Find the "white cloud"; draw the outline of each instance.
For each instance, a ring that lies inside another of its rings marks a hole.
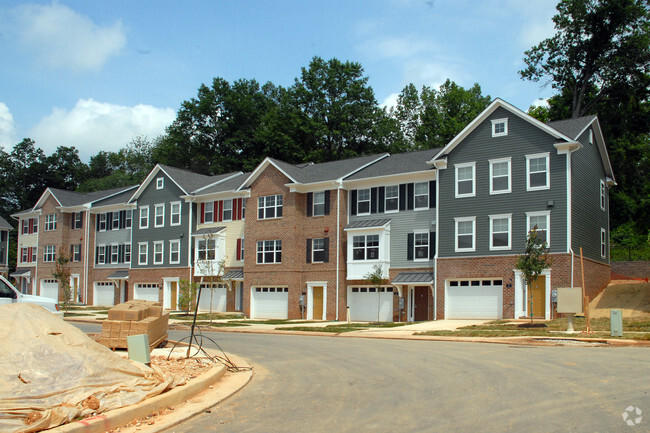
[[[170,108],[159,108],[149,105],[123,106],[99,102],[89,99],[79,99],[71,111],[58,108],[54,108],[51,114],[42,119],[30,132],[30,137],[48,154],[52,153],[58,146],[73,146],[78,149],[82,160],[86,161],[101,150],[108,151],[116,151],[123,147],[136,136],[140,135],[153,138],[163,133],[165,129],[175,118],[176,112]]]
[[[398,59],[414,57],[432,51],[432,45],[430,41],[421,40],[414,36],[403,36],[401,37],[374,39],[369,40],[357,47],[360,51],[378,58]]]
[[[66,6],[55,3],[49,5],[38,5],[32,4],[20,6],[15,9],[18,18],[19,32],[22,42],[36,54],[39,62],[53,68],[68,69],[77,72],[92,70],[98,70],[113,56],[117,55],[126,44],[126,36],[120,21],[108,26],[101,26],[96,24],[88,17],[78,13]]]
[[[4,148],[6,151],[10,151],[16,143],[15,142],[15,129],[14,120],[12,114],[6,104],[0,102],[0,148]]]

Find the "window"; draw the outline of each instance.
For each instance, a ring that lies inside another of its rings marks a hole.
[[[179,264],[180,262],[180,240],[171,240],[169,241],[170,245],[169,244],[170,253],[169,260],[170,264]]]
[[[266,241],[257,241],[257,264],[272,263],[281,263],[282,247],[282,240],[270,240]]]
[[[393,185],[385,187],[385,212],[389,213],[390,212],[397,212],[399,203],[399,185]]]
[[[606,210],[606,189],[604,180],[600,179],[600,206],[603,211]]]
[[[532,155],[527,155],[527,190],[537,190],[548,189],[550,186],[549,171],[549,153],[544,154]]]
[[[317,239],[312,239],[311,258],[311,263],[322,263],[326,261],[325,238],[319,238]]]
[[[591,129],[590,128],[589,133],[588,140],[590,144],[593,144],[593,139],[594,135],[593,134],[593,130]]]
[[[470,252],[475,251],[475,217],[465,217],[461,218],[455,218],[456,241],[455,252]]]
[[[489,216],[490,220],[490,250],[509,250],[511,247],[511,213],[506,215],[493,215]]]
[[[153,244],[154,248],[154,252],[153,263],[156,264],[163,264],[164,245],[163,241],[155,241]]]
[[[32,247],[31,250],[32,251],[31,258],[31,262],[36,262],[37,260],[37,247]]]
[[[131,261],[131,245],[130,243],[126,243],[125,245],[124,243],[124,263],[130,263]]]
[[[606,258],[607,253],[606,246],[606,230],[603,228],[601,228],[601,256],[602,258]]]
[[[458,198],[475,196],[475,164],[473,161],[472,163],[458,164],[455,167],[456,180],[455,187],[455,196]]]
[[[81,260],[81,244],[74,244],[76,245],[71,245],[71,258],[73,262],[80,262]]]
[[[230,221],[232,220],[233,208],[233,204],[232,200],[224,200],[223,203],[223,209],[222,220],[225,221]]]
[[[32,219],[26,219],[21,221],[22,229],[22,234],[29,234],[29,227],[31,220]]]
[[[283,195],[271,195],[271,196],[258,197],[258,219],[267,219],[278,218],[282,217]]]
[[[106,231],[106,221],[107,215],[103,213],[98,215],[99,220],[98,225],[99,231]]]
[[[527,233],[534,229],[533,228],[537,227],[537,231],[542,241],[546,241],[548,247],[550,244],[550,211],[545,211],[541,212],[527,212]]]
[[[21,249],[21,262],[25,263],[29,262],[29,249],[24,247],[22,248]]]
[[[111,257],[110,262],[113,263],[119,263],[119,245],[117,244],[112,244],[111,247]]]
[[[125,228],[131,228],[132,226],[132,210],[126,210],[125,213]]]
[[[154,205],[154,227],[158,228],[159,227],[163,227],[164,225],[164,217],[165,205],[163,204],[158,204]]]
[[[81,212],[76,212],[72,214],[72,220],[73,218],[72,227],[74,229],[82,229],[83,223],[83,213]]]
[[[510,176],[511,158],[505,158],[507,159],[489,160],[490,180],[490,194],[496,194],[511,193],[511,180]]]
[[[105,264],[106,258],[105,257],[106,252],[105,249],[106,249],[105,245],[99,245],[97,248],[97,259],[96,259],[98,264]]]
[[[429,182],[420,182],[414,184],[414,207],[417,211],[417,209],[429,209]]]
[[[360,189],[357,193],[357,215],[362,215],[370,213],[370,189]]]
[[[375,260],[379,259],[379,235],[362,235],[358,236],[353,236],[353,260],[357,261],[366,260]]]
[[[423,233],[414,233],[414,260],[428,260],[429,256],[429,238],[430,236],[428,232]]]
[[[140,207],[140,211],[139,226],[140,229],[147,229],[149,226],[149,206],[142,206],[144,207]]]
[[[323,191],[321,192],[315,192],[313,195],[313,211],[312,216],[321,216],[325,215],[325,192]]]
[[[507,136],[508,134],[508,119],[496,119],[491,121],[492,125],[492,137]]]
[[[216,240],[214,239],[199,239],[197,242],[197,250],[198,260],[215,260]]]
[[[43,261],[46,262],[54,262],[56,257],[55,250],[55,246],[53,245],[49,245],[44,247],[44,257]]]
[[[170,220],[170,225],[173,226],[179,226],[181,223],[181,202],[172,202],[170,208],[170,215],[171,213]]]
[[[160,177],[156,179],[156,189],[159,190],[164,188],[164,178],[162,177]]]
[[[49,214],[45,216],[45,230],[48,231],[52,231],[56,230],[56,215],[54,214]]]
[[[32,233],[38,233],[38,229],[39,221],[38,217],[36,217],[31,219],[33,222],[33,228]]]
[[[148,259],[148,243],[146,242],[140,242],[138,245],[139,250],[138,253],[138,264],[141,265],[147,265]]]
[[[120,212],[116,211],[112,213],[112,230],[119,230],[120,226]]]

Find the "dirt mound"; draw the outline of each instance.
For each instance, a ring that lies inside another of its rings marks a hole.
[[[622,309],[623,317],[650,316],[650,283],[629,283],[627,284],[611,284],[602,291],[590,304],[590,309],[591,317],[595,318],[606,317],[610,316],[610,309]]]

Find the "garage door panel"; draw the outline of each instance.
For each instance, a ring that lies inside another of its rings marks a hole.
[[[40,295],[46,297],[54,299],[58,301],[59,299],[59,288],[57,280],[42,280],[41,283]]]
[[[350,308],[350,317],[352,321],[364,321],[373,322],[378,321],[385,322],[389,322],[393,320],[393,291],[375,292],[368,291],[368,288],[350,288],[348,294],[348,305]]]
[[[100,306],[114,306],[115,290],[115,285],[111,282],[94,282],[93,305]]]
[[[288,288],[252,288],[252,301],[251,318],[270,319],[288,319]]]
[[[211,288],[206,286],[201,289],[201,297],[199,301],[199,310],[206,312],[212,311],[213,312],[227,312],[227,289],[224,287],[217,287]]]
[[[134,299],[145,300],[159,302],[159,288],[157,284],[136,284],[134,288]]]
[[[502,285],[486,285],[468,286],[457,285],[457,286],[448,286],[446,303],[447,303],[447,319],[498,319],[502,318],[503,304],[503,289]]]

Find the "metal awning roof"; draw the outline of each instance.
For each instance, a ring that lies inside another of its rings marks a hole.
[[[344,230],[358,229],[362,229],[381,228],[385,226],[392,221],[389,219],[379,219],[375,220],[369,220],[355,221],[350,223],[346,226]]]
[[[232,270],[225,273],[222,278],[225,280],[243,280],[244,276],[243,275],[243,270]]]
[[[399,284],[403,285],[412,284],[426,284],[428,285],[433,284],[433,273],[425,272],[404,272],[397,275],[391,282],[393,284]]]
[[[115,272],[107,277],[109,279],[118,279],[116,280],[123,279],[128,279],[129,275],[129,271],[127,270],[119,270]]]
[[[14,278],[21,277],[30,277],[31,275],[31,271],[27,269],[18,269],[13,273],[9,275]]]
[[[213,227],[203,228],[198,230],[193,233],[192,232],[192,236],[201,236],[219,233],[220,232],[226,229],[226,227],[222,226],[218,226],[220,227]]]

